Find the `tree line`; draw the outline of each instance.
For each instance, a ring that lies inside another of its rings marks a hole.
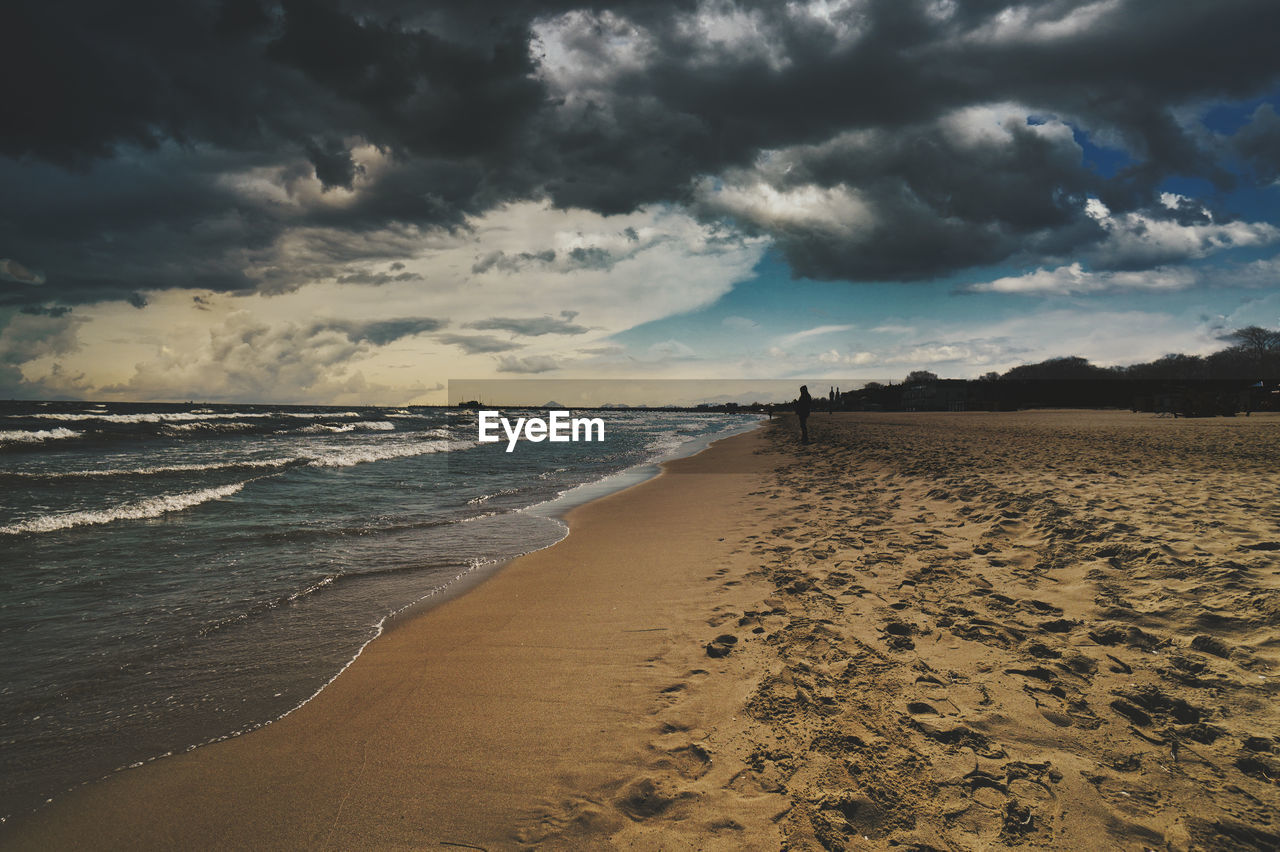
[[[911,371],[901,384],[870,382],[861,389],[841,395],[842,408],[865,408],[937,410],[992,409],[1057,406],[1066,407],[1123,407],[1188,414],[1224,414],[1275,407],[1280,374],[1280,331],[1254,326],[1237,329],[1218,338],[1228,345],[1210,355],[1169,354],[1150,362],[1104,368],[1078,356],[1053,358],[1041,362],[1016,366],[1002,373],[990,372],[974,380],[942,379],[930,371]]]

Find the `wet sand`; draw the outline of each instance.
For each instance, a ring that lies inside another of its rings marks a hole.
[[[502,848],[552,837],[587,838],[590,845],[659,812],[659,797],[646,785],[668,768],[691,775],[704,773],[711,759],[694,743],[707,734],[662,715],[685,689],[707,681],[705,609],[728,564],[743,574],[750,563],[740,544],[755,526],[751,496],[769,465],[759,431],[722,442],[695,457],[670,463],[662,476],[571,511],[569,536],[554,547],[515,560],[478,588],[397,626],[369,645],[353,665],[310,702],[282,720],[252,733],[128,770],[59,798],[52,805],[0,832],[0,847],[8,849],[194,849]],[[752,684],[723,676],[701,694],[716,707],[742,706]],[[743,816],[756,837],[775,828]]]
[[[1276,849],[1280,838],[1280,416],[1186,421],[1125,412],[1037,412],[1004,414],[815,414],[810,422],[815,443],[799,446],[792,417],[670,465],[664,476],[573,511],[569,538],[552,548],[517,560],[479,588],[388,632],[314,701],[267,729],[119,774],[68,796],[0,836],[6,848],[271,848],[1000,849]]]

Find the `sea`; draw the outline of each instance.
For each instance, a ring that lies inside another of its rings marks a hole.
[[[343,670],[398,612],[430,604],[477,582],[507,559],[554,544],[568,533],[561,516],[572,505],[652,476],[658,461],[692,453],[714,440],[756,426],[754,415],[624,409],[573,413],[604,419],[605,441],[555,443],[479,443],[476,412],[466,409],[196,404],[151,404],[0,401],[0,818],[12,819],[79,785],[116,771],[254,729],[281,717],[310,699]],[[546,412],[504,411],[511,418]]]

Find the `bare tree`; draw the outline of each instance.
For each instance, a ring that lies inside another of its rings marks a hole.
[[[1280,331],[1270,330],[1256,325],[1238,329],[1219,338],[1242,350],[1257,362],[1263,361],[1269,354],[1280,351]]]

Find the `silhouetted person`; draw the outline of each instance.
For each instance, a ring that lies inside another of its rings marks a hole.
[[[795,404],[795,411],[799,420],[802,436],[802,442],[807,444],[809,440],[807,428],[807,420],[810,414],[812,405],[812,399],[808,391],[807,386],[802,385],[800,389],[800,395]]]

